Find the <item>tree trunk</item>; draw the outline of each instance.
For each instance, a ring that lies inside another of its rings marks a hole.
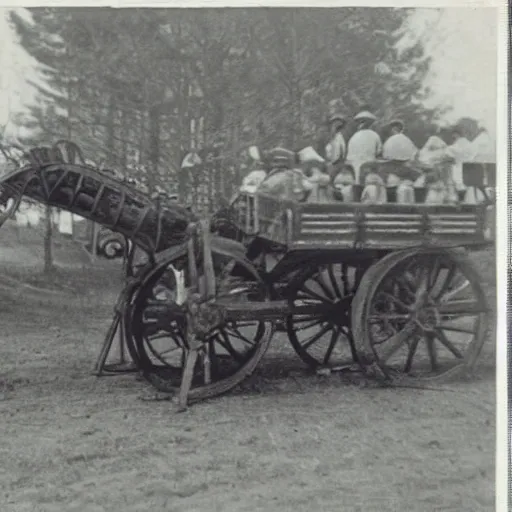
[[[106,139],[106,147],[107,153],[106,157],[108,167],[115,167],[117,163],[115,148],[115,126],[116,104],[116,99],[113,93],[110,96],[108,105]]]
[[[129,126],[128,124],[129,120],[127,111],[122,109],[121,114],[121,145],[120,164],[121,172],[124,174],[126,171],[127,166],[127,162],[128,142],[127,143]]]
[[[53,272],[54,268],[53,260],[52,243],[53,228],[52,223],[52,208],[47,205],[45,210],[46,216],[45,230],[44,241],[44,273],[49,274]]]
[[[67,138],[70,142],[72,139],[72,127],[73,105],[73,97],[71,83],[68,79],[67,86],[67,121],[66,119]],[[75,240],[75,233],[73,216],[71,213],[71,234],[72,240]]]
[[[160,110],[157,106],[150,109],[149,116],[149,139],[148,143],[149,147],[149,167],[148,184],[150,191],[154,190],[156,184],[158,179],[159,171],[160,147]]]

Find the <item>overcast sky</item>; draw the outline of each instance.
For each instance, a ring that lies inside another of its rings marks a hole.
[[[411,19],[410,24],[412,37],[418,37],[425,43],[427,51],[432,57],[433,61],[428,83],[433,92],[430,103],[451,105],[454,109],[445,122],[452,122],[463,116],[477,118],[488,130],[491,135],[495,136],[497,71],[497,10],[492,8],[450,8],[439,11],[431,9],[418,9]],[[33,65],[31,61],[17,45],[6,21],[7,10],[0,7],[0,126],[5,123],[9,111],[14,112],[23,110],[23,104],[31,101],[32,91],[25,81],[27,77],[33,76]]]

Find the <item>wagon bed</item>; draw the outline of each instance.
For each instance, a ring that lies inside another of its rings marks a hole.
[[[245,232],[282,245],[288,250],[335,249],[387,249],[392,250],[425,245],[446,247],[461,246],[480,246],[490,244],[493,238],[492,226],[494,221],[494,210],[492,206],[484,204],[472,205],[468,204],[452,205],[334,203],[303,203],[279,200],[274,197],[258,194],[241,194],[234,203],[236,224]]]

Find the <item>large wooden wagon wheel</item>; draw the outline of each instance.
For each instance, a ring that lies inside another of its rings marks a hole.
[[[191,281],[190,268],[186,250],[162,264],[147,277],[134,298],[127,321],[127,336],[136,348],[138,364],[144,376],[158,391],[174,394],[180,386],[183,375],[186,354],[189,349],[187,341],[187,321],[185,316],[178,313],[175,306],[184,299],[177,296],[188,293]],[[194,366],[192,385],[187,397],[192,401],[212,397],[228,391],[252,373],[268,347],[272,332],[272,323],[255,320],[228,321],[212,330]],[[221,305],[228,302],[248,303],[270,300],[270,293],[253,266],[246,260],[214,249],[212,253],[216,279],[217,295],[215,301]],[[199,281],[204,278],[199,267],[198,272]],[[178,294],[178,281],[181,290]],[[177,281],[173,276],[179,276]]]
[[[488,334],[489,311],[479,277],[467,255],[456,250],[436,249],[411,249],[388,255],[371,267],[363,277],[353,302],[352,313],[352,327],[359,357],[367,364],[375,363],[388,378],[402,378],[407,377],[428,380],[445,378],[473,369]]]
[[[323,265],[313,266],[295,276],[290,284],[288,297],[292,304],[292,313],[286,320],[288,337],[295,351],[304,362],[312,368],[337,366],[358,361],[352,334],[350,313],[352,300],[367,265],[362,264],[357,266],[346,263],[329,263]]]

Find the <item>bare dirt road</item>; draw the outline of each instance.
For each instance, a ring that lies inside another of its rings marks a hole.
[[[186,414],[175,414],[173,403],[141,400],[148,396],[149,388],[133,376],[95,378],[90,372],[107,326],[115,291],[108,282],[116,280],[112,272],[84,274],[76,297],[66,290],[45,295],[30,287],[15,286],[0,265],[0,511],[5,512],[57,511],[74,512],[118,511],[233,512],[282,511],[375,512],[494,511],[495,398],[494,339],[489,339],[477,374],[471,382],[452,382],[439,390],[361,388],[338,375],[323,377],[308,374],[282,335],[273,344],[254,379],[232,394],[193,406]],[[484,254],[478,263],[489,286],[490,299],[494,301],[493,255]],[[32,278],[34,288],[43,285]]]

